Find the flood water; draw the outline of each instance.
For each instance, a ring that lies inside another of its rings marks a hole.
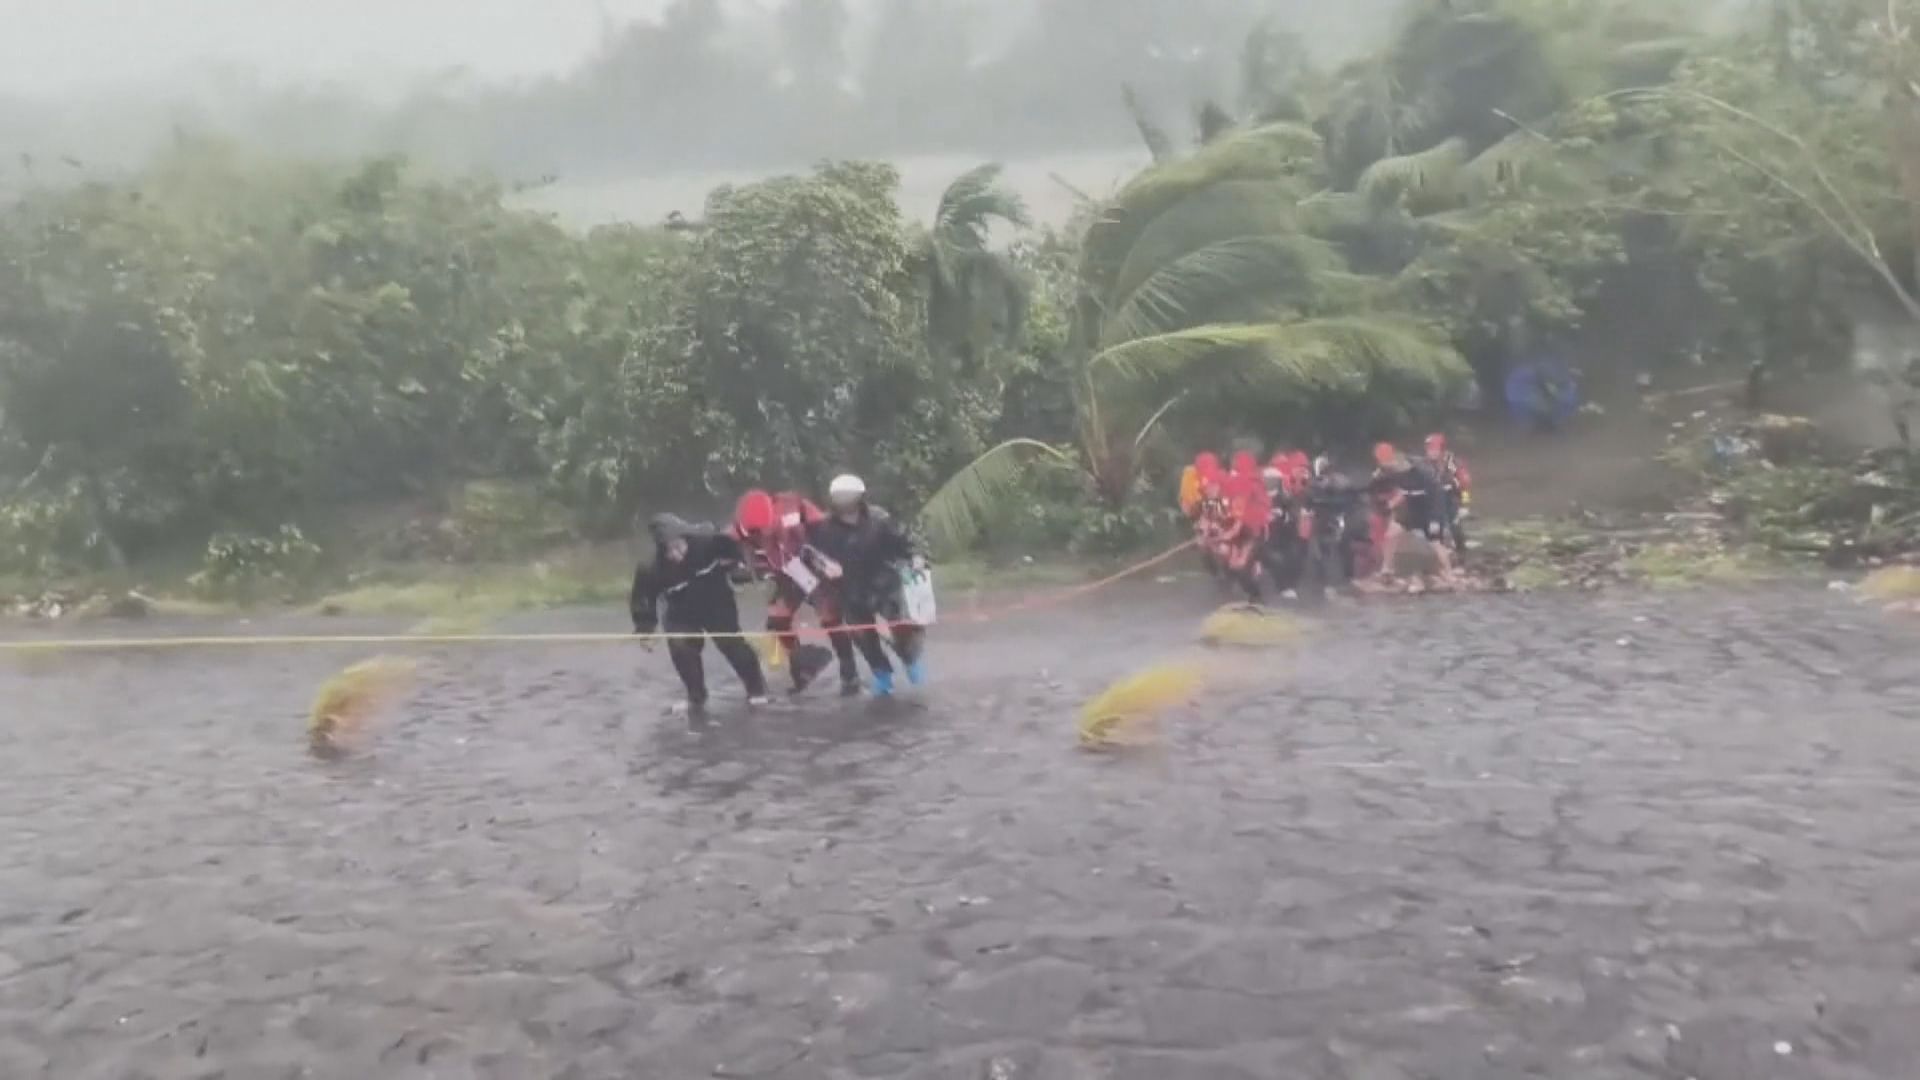
[[[1815,589],[1599,597],[1380,599],[1328,610],[1296,648],[1231,656],[1231,677],[1164,722],[1158,746],[1115,757],[1075,749],[1075,707],[1114,677],[1187,649],[1212,598],[1186,582],[1132,586],[1048,613],[941,629],[932,654],[936,684],[917,701],[843,703],[829,694],[751,716],[718,670],[715,723],[701,732],[661,713],[675,695],[665,659],[622,644],[421,648],[422,676],[363,756],[328,764],[307,755],[302,724],[317,686],[369,650],[336,647],[0,657],[0,1078],[578,1078],[1312,1080],[1910,1078],[1920,1047],[1920,700],[1914,628]],[[620,629],[621,612],[583,612],[524,620],[517,629]],[[245,631],[365,630],[373,625],[289,620]]]

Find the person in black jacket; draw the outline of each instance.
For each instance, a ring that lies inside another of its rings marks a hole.
[[[768,691],[758,655],[744,637],[731,577],[744,567],[744,554],[734,537],[708,526],[694,525],[670,514],[659,514],[648,523],[656,547],[653,561],[637,569],[629,601],[635,633],[651,634],[661,627],[659,608],[664,601],[666,633],[696,635],[670,639],[669,656],[686,690],[689,713],[700,714],[708,699],[702,655],[708,636],[745,685],[751,705],[766,704]]]
[[[814,531],[814,546],[839,566],[841,596],[848,625],[866,628],[848,631],[872,670],[875,695],[890,696],[894,689],[894,671],[873,625],[888,623],[894,650],[905,664],[909,681],[916,686],[924,683],[924,629],[901,622],[903,601],[899,568],[906,562],[924,568],[924,561],[910,537],[883,510],[867,503],[865,483],[857,477],[843,474],[831,483],[829,516]]]

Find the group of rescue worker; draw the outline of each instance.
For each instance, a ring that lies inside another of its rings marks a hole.
[[[1454,557],[1467,549],[1463,525],[1471,500],[1471,478],[1464,462],[1450,449],[1443,433],[1427,435],[1421,456],[1411,456],[1386,441],[1374,446],[1374,472],[1363,480],[1338,470],[1326,454],[1311,459],[1299,450],[1281,450],[1262,465],[1251,451],[1236,452],[1228,468],[1211,452],[1201,453],[1183,472],[1179,497],[1181,509],[1193,523],[1197,544],[1216,577],[1243,590],[1250,603],[1262,602],[1268,589],[1291,590],[1303,584],[1316,590],[1333,581],[1348,582],[1391,573],[1407,536],[1418,535],[1433,546],[1443,577],[1455,574]]]
[[[790,693],[800,694],[837,660],[842,694],[852,696],[865,692],[855,653],[866,660],[876,697],[895,692],[895,669],[887,645],[900,660],[911,685],[925,683],[924,628],[904,621],[901,614],[902,568],[924,571],[927,563],[911,536],[880,508],[868,502],[866,485],[858,476],[842,475],[831,481],[827,512],[798,492],[748,491],[739,501],[730,526],[688,522],[672,514],[658,514],[648,522],[655,553],[637,569],[629,600],[634,632],[647,636],[666,631],[670,659],[685,689],[689,714],[702,715],[709,699],[702,654],[709,638],[744,684],[750,705],[765,705],[770,699],[766,672],[741,623],[733,586],[762,577],[771,583],[765,628],[791,675]],[[814,607],[830,647],[802,644],[794,627],[795,616],[806,605]]]
[[[905,617],[903,581],[926,570],[926,558],[910,534],[867,498],[866,485],[858,476],[842,475],[832,480],[825,512],[800,492],[751,490],[740,498],[730,525],[694,523],[664,512],[648,522],[655,553],[637,569],[629,601],[634,631],[649,636],[665,631],[671,662],[684,686],[689,713],[702,714],[709,699],[702,654],[709,639],[739,677],[753,706],[771,700],[761,658],[741,625],[734,585],[758,579],[770,581],[765,631],[791,675],[790,693],[800,694],[836,663],[843,696],[865,693],[858,660],[866,660],[874,696],[888,697],[896,691],[895,655],[914,687],[925,683],[925,626]],[[1352,581],[1389,572],[1407,535],[1417,535],[1434,546],[1443,576],[1453,574],[1453,557],[1467,547],[1462,525],[1471,500],[1471,478],[1465,465],[1438,433],[1426,437],[1422,456],[1410,456],[1387,442],[1375,446],[1373,474],[1363,479],[1336,470],[1329,458],[1283,449],[1262,465],[1251,452],[1236,453],[1227,469],[1213,453],[1200,453],[1182,475],[1180,502],[1212,571],[1259,604],[1268,591]],[[794,621],[806,605],[814,608],[829,645],[803,644]]]

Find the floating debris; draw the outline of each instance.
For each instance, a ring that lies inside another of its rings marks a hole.
[[[323,685],[312,706],[308,728],[310,748],[317,756],[334,757],[359,748],[374,714],[404,691],[417,667],[415,661],[398,657],[376,657],[348,667]]]
[[[1083,708],[1079,725],[1079,735],[1082,745],[1091,748],[1110,748],[1138,745],[1151,740],[1153,722],[1164,710],[1194,699],[1204,682],[1204,671],[1200,664],[1192,662],[1171,662],[1157,665],[1117,682]]]
[[[1247,647],[1271,647],[1293,643],[1302,636],[1302,628],[1298,621],[1281,613],[1254,608],[1222,608],[1206,618],[1201,627],[1201,639],[1209,645]]]

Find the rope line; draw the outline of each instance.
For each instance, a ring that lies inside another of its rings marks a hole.
[[[136,638],[80,638],[0,641],[0,652],[119,651],[196,648],[289,647],[324,645],[373,645],[598,644],[740,637],[756,639],[769,636],[769,630],[742,630],[738,632],[712,633],[697,631],[486,634],[360,634],[212,636],[179,636]],[[968,612],[942,621],[948,623],[979,624],[1014,615],[1056,607],[1105,588],[1165,563],[1195,544],[1190,539],[1144,561],[1139,562],[1099,579],[994,609]],[[906,623],[882,622],[834,627],[831,632],[889,631]]]

